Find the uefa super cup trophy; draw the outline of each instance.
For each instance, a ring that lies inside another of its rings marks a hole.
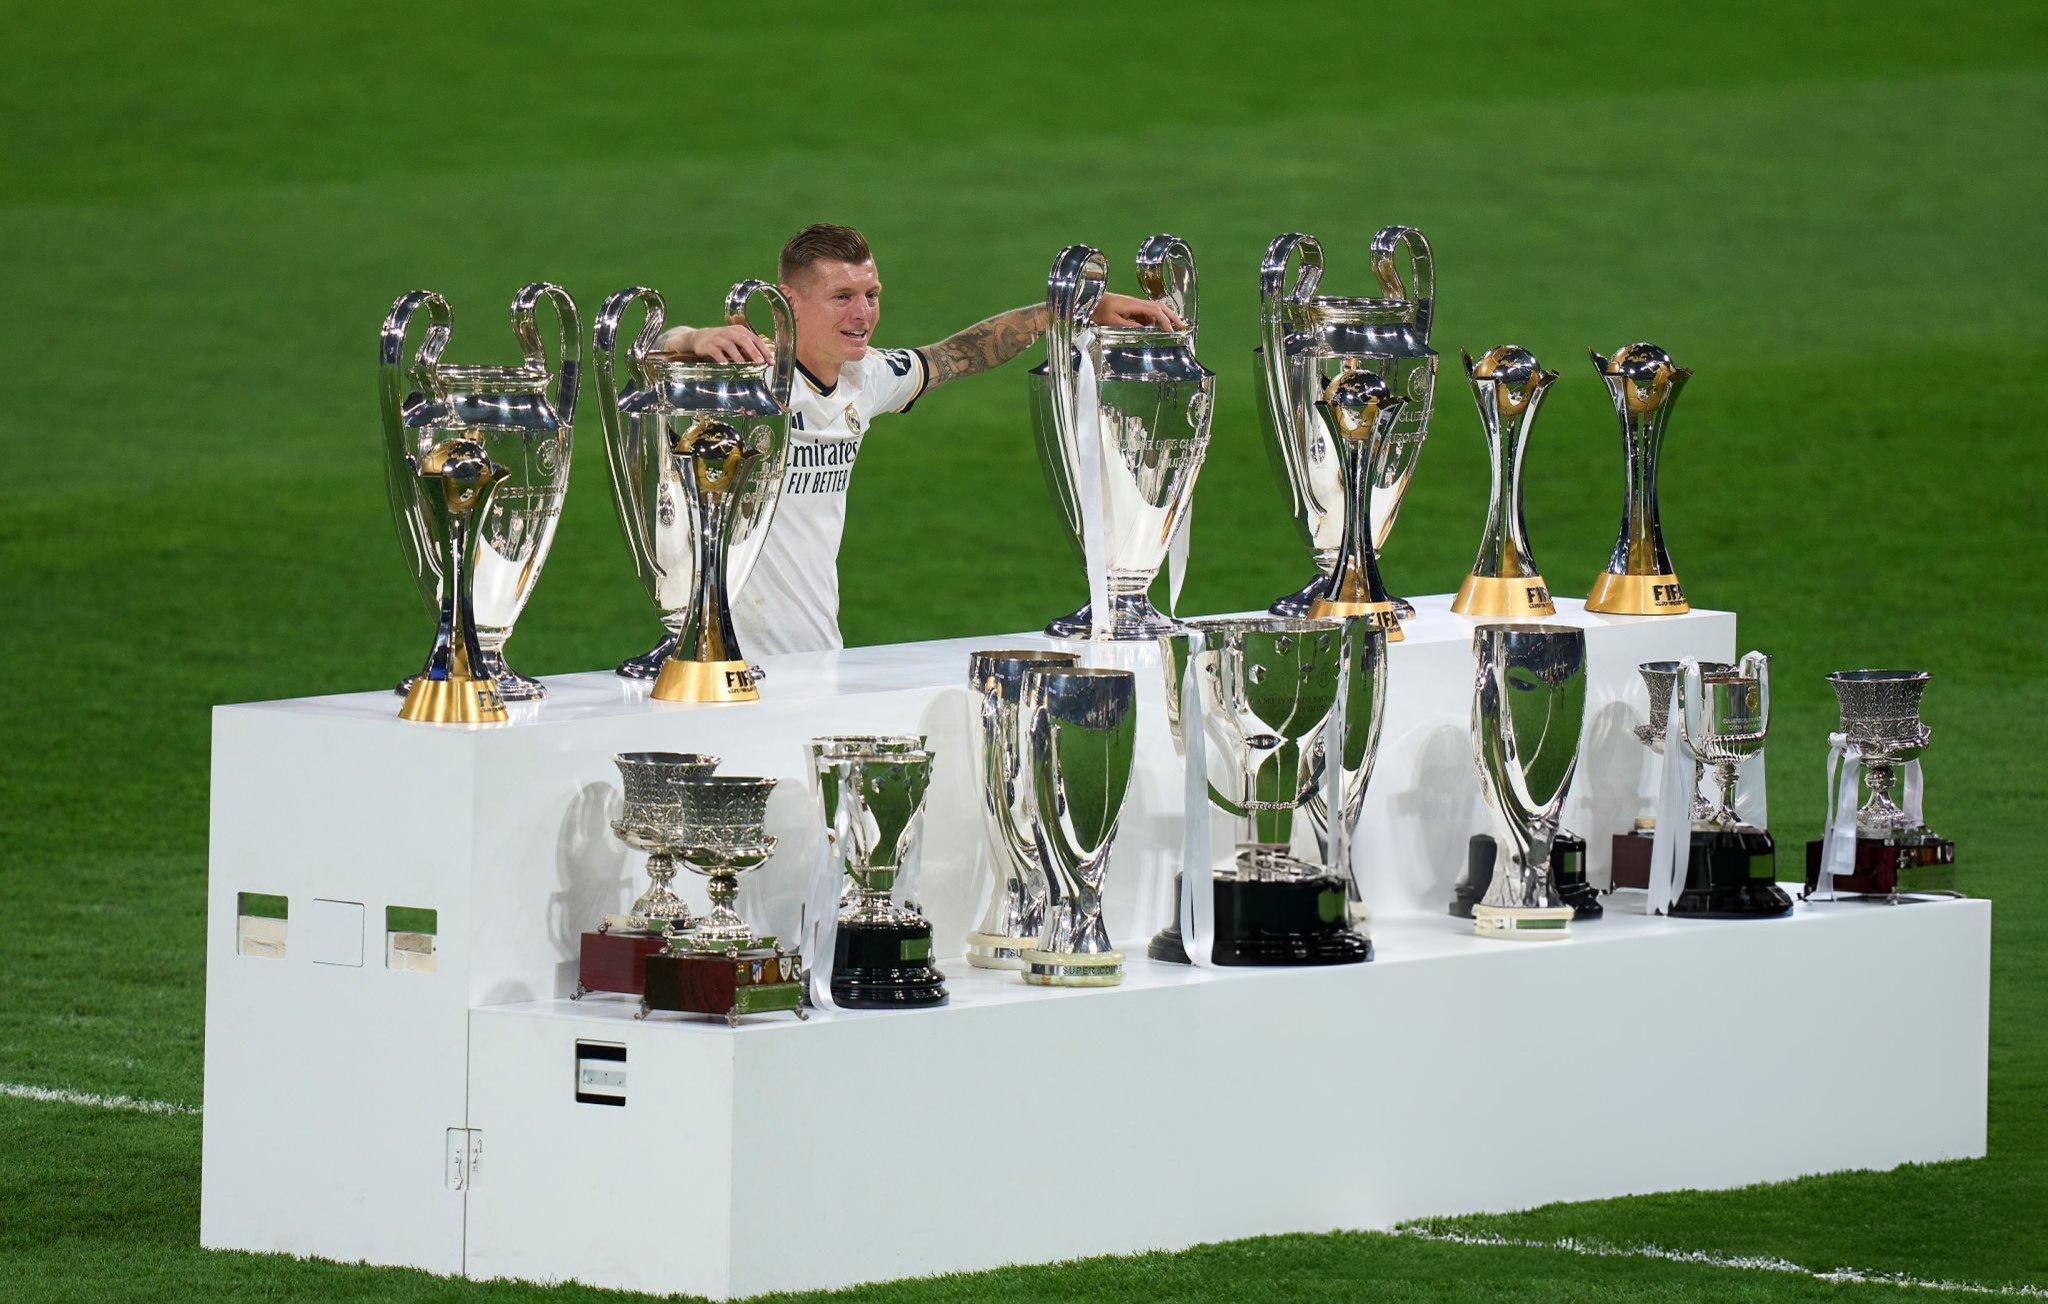
[[[1164,233],[1146,240],[1137,254],[1138,281],[1149,297],[1170,307],[1187,323],[1184,329],[1116,328],[1089,324],[1106,287],[1107,264],[1102,254],[1086,246],[1070,246],[1055,259],[1048,281],[1047,364],[1028,377],[1042,468],[1086,573],[1091,528],[1099,528],[1110,615],[1103,633],[1114,639],[1150,639],[1172,628],[1174,622],[1154,609],[1147,594],[1176,535],[1183,528],[1209,440],[1214,376],[1195,356],[1198,321],[1195,259],[1187,244]],[[1095,632],[1092,603],[1047,627],[1055,638],[1086,638]],[[1084,501],[1083,488],[1092,485],[1094,504]]]
[[[1639,615],[1682,614],[1690,609],[1663,542],[1657,495],[1658,470],[1665,430],[1673,408],[1691,372],[1675,366],[1667,354],[1655,344],[1638,342],[1623,347],[1610,358],[1593,351],[1590,356],[1609,391],[1619,420],[1624,443],[1627,489],[1620,534],[1606,568],[1592,586],[1585,609],[1604,614]]]
[[[440,295],[420,290],[399,297],[384,322],[380,339],[380,382],[388,487],[395,524],[422,599],[431,611],[441,609],[445,579],[416,468],[427,452],[450,437],[475,440],[501,469],[490,505],[480,522],[473,578],[479,670],[496,680],[500,696],[509,702],[544,698],[544,686],[506,665],[502,652],[545,564],[561,513],[571,467],[572,436],[580,373],[581,339],[577,306],[561,287],[537,281],[522,288],[511,305],[512,330],[524,356],[520,366],[455,366],[440,362],[452,329],[452,311]],[[536,309],[543,298],[553,307],[558,323],[558,364],[552,372],[535,321]],[[430,323],[419,348],[407,359],[405,345],[411,319],[424,308]]]
[[[1363,803],[1376,749],[1385,693],[1386,635],[1366,622],[1264,616],[1197,620],[1161,641],[1170,726],[1178,748],[1202,747],[1210,801],[1239,821],[1234,851],[1223,866],[1187,866],[1177,879],[1175,921],[1153,938],[1147,953],[1154,959],[1188,964],[1178,896],[1207,877],[1214,904],[1213,961],[1220,966],[1353,964],[1371,959],[1371,942],[1353,924],[1363,917],[1349,863],[1333,863]],[[1333,709],[1347,683],[1339,810],[1333,822],[1324,795]],[[1185,678],[1193,674],[1204,720],[1199,738],[1179,712]],[[1196,808],[1186,818],[1205,819],[1208,811]]]
[[[648,887],[623,915],[605,915],[595,932],[584,932],[580,937],[578,982],[571,999],[596,991],[642,994],[644,987],[644,960],[663,949],[665,936],[692,930],[695,925],[686,904],[671,886],[680,864],[677,852],[686,838],[679,783],[683,778],[712,773],[720,762],[716,756],[665,752],[633,752],[614,755],[622,786],[622,809],[610,827],[625,845],[647,853]]]
[[[1666,764],[1686,764],[1685,759],[1665,756],[1665,740],[1669,723],[1668,712],[1674,685],[1683,673],[1682,661],[1666,660],[1640,663],[1638,670],[1648,692],[1648,722],[1633,727],[1634,737]],[[1637,819],[1632,830],[1612,836],[1611,865],[1612,888],[1648,888],[1655,818]],[[1715,808],[1700,792],[1705,768],[1694,762],[1691,789],[1691,820],[1706,820],[1713,815]],[[1705,676],[1732,674],[1736,667],[1731,663],[1701,661],[1697,663]]]
[[[1427,241],[1415,227],[1389,226],[1376,233],[1371,246],[1372,268],[1383,298],[1316,296],[1325,263],[1321,245],[1313,236],[1291,232],[1271,242],[1260,271],[1260,347],[1254,352],[1261,413],[1276,474],[1289,495],[1292,512],[1316,565],[1316,576],[1299,591],[1278,600],[1270,609],[1277,615],[1304,617],[1330,581],[1345,534],[1347,491],[1337,432],[1318,419],[1316,403],[1347,368],[1371,371],[1405,404],[1388,431],[1382,451],[1371,459],[1372,487],[1369,539],[1375,555],[1386,546],[1429,429],[1438,357],[1429,344],[1434,308],[1433,258]],[[1394,258],[1404,248],[1410,257],[1411,277],[1405,285]],[[1396,597],[1403,619],[1413,613]]]
[[[766,302],[772,313],[775,360],[771,365],[713,363],[665,358],[656,349],[666,321],[663,296],[643,286],[623,290],[609,297],[598,317],[594,347],[600,412],[617,516],[641,582],[660,615],[664,633],[656,647],[619,665],[620,676],[653,681],[675,651],[695,597],[700,542],[693,534],[697,521],[684,505],[688,496],[671,449],[673,438],[709,419],[742,431],[747,444],[761,452],[761,467],[733,508],[726,582],[732,595],[742,591],[762,551],[784,482],[788,450],[789,402],[795,362],[795,317],[778,288],[755,279],[734,284],[725,300],[726,322],[744,326],[748,307],[756,298]],[[646,308],[640,331],[626,352],[622,389],[618,354],[620,322],[635,302]]]
[[[1900,772],[1916,763],[1931,739],[1931,730],[1921,719],[1921,700],[1932,675],[1918,670],[1863,669],[1835,672],[1827,677],[1838,698],[1841,728],[1829,743],[1845,766],[1837,780],[1842,788],[1830,814],[1828,831],[1806,848],[1809,892],[1815,887],[1829,839],[1841,836],[1848,844],[1830,872],[1834,888],[1860,895],[1879,896],[1892,903],[1918,896],[1956,896],[1953,867],[1956,845],[1925,826],[1917,784],[1909,781],[1903,804],[1895,798]],[[1864,785],[1870,796],[1854,814],[1852,831],[1843,815]]]
[[[967,933],[965,949],[968,964],[981,968],[1023,970],[1023,953],[1035,947],[1044,919],[1047,890],[1021,810],[1027,787],[1022,765],[1022,733],[1019,714],[1026,670],[1036,667],[1077,665],[1075,653],[1044,650],[994,650],[969,655],[969,733],[975,740],[973,760],[993,872],[992,894],[976,929]]]
[[[1451,605],[1455,613],[1485,618],[1511,618],[1554,615],[1552,598],[1530,552],[1525,519],[1522,468],[1528,440],[1545,393],[1558,374],[1543,370],[1534,355],[1517,346],[1503,345],[1490,350],[1475,363],[1468,352],[1463,358],[1489,446],[1492,477],[1488,515],[1476,561]]]
[[[473,610],[474,560],[480,547],[478,527],[505,473],[478,442],[456,437],[435,446],[415,463],[428,539],[434,540],[439,595],[435,642],[423,668],[408,684],[399,718],[426,723],[496,723],[509,719],[498,680],[486,673]]]
[[[1019,711],[1023,733],[1024,821],[1048,888],[1047,914],[1036,946],[1023,953],[1025,981],[1040,985],[1109,986],[1122,982],[1125,956],[1111,945],[1102,916],[1102,892],[1109,866],[1109,854],[1130,781],[1136,735],[1135,675],[1125,670],[1048,665],[1026,669]]]
[[[892,898],[898,875],[914,852],[919,838],[932,771],[932,754],[925,750],[868,751],[852,743],[814,752],[814,775],[822,808],[846,873],[857,889],[856,902],[839,910],[830,980],[833,1003],[850,1008],[901,1008],[937,1006],[947,1002],[944,975],[931,965],[932,928],[917,911],[895,904]]]
[[[1482,937],[1530,941],[1566,937],[1574,912],[1558,898],[1549,868],[1561,810],[1576,767],[1583,728],[1586,690],[1585,639],[1581,629],[1528,624],[1481,625],[1473,633],[1477,670],[1472,716],[1474,744],[1484,793],[1508,835],[1507,856],[1495,871],[1483,900],[1474,908],[1475,932]]]
[[[1744,822],[1735,807],[1739,767],[1762,754],[1769,726],[1769,658],[1754,651],[1744,656],[1732,672],[1680,676],[1678,685],[1680,746],[1687,759],[1712,768],[1716,791],[1707,817],[1693,819],[1684,855],[1683,886],[1669,908],[1673,917],[1736,918],[1779,915],[1792,910],[1792,898],[1776,884],[1775,845],[1768,831]]]
[[[1342,462],[1345,493],[1342,542],[1321,590],[1310,605],[1312,618],[1359,618],[1384,631],[1389,641],[1401,641],[1399,608],[1388,594],[1379,571],[1372,535],[1372,499],[1378,471],[1397,450],[1394,432],[1406,401],[1392,395],[1384,381],[1372,372],[1354,369],[1341,373],[1317,402],[1317,411],[1336,436],[1334,442]]]

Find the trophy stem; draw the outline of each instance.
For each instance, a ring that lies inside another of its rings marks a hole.
[[[478,672],[483,657],[477,643],[472,601],[473,573],[470,565],[476,523],[487,509],[498,470],[478,443],[452,439],[436,447],[420,464],[419,479],[428,482],[422,495],[442,542],[442,594],[434,646],[425,666],[409,687],[399,714],[402,720],[431,723],[497,723],[509,718],[496,682]]]
[[[707,421],[675,436],[672,447],[693,521],[698,563],[695,588],[687,620],[678,636],[675,651],[663,664],[652,691],[653,699],[670,702],[742,702],[759,700],[754,673],[740,651],[731,616],[726,574],[734,512],[751,464],[763,454],[743,444],[737,432],[724,423]]]
[[[707,877],[707,891],[713,907],[698,924],[696,935],[701,941],[744,944],[754,940],[753,930],[732,907],[737,895],[738,873],[729,860],[716,865]]]

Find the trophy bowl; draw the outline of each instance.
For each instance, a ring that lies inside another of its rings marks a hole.
[[[1102,918],[1102,891],[1109,865],[1109,854],[1131,779],[1136,737],[1135,674],[1126,670],[1048,665],[1026,669],[1019,711],[1024,734],[1025,822],[1048,886],[1048,910],[1037,944],[1023,954],[1025,981],[1040,985],[1105,986],[1122,982],[1125,956],[1112,945]]]
[[[758,937],[733,908],[739,874],[759,866],[771,856],[777,841],[765,833],[766,805],[778,781],[772,778],[703,774],[677,777],[674,785],[680,797],[681,839],[675,853],[687,868],[707,878],[712,908],[699,922],[694,935],[701,944],[735,948],[769,944],[773,939]]]
[[[612,830],[624,843],[648,854],[647,871],[652,885],[631,905],[628,917],[644,930],[658,932],[666,926],[681,932],[693,927],[689,909],[670,886],[680,864],[675,855],[684,837],[684,815],[678,781],[714,772],[721,758],[704,754],[661,752],[618,753],[613,759],[621,777],[623,801],[620,815],[611,823]]]
[[[1471,729],[1485,797],[1500,814],[1509,837],[1507,854],[1474,912],[1475,932],[1481,937],[1545,941],[1565,937],[1575,911],[1560,900],[1549,870],[1553,845],[1559,834],[1559,816],[1577,766],[1583,730],[1587,680],[1583,629],[1521,623],[1482,625],[1473,633],[1477,669]]]
[[[1865,766],[1870,798],[1857,812],[1858,829],[1879,835],[1918,828],[1919,821],[1892,799],[1897,769],[1921,756],[1932,734],[1920,717],[1920,705],[1931,674],[1914,670],[1860,669],[1833,673],[1827,677],[1838,698],[1843,739]]]

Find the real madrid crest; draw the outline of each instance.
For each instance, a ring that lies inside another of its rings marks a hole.
[[[863,424],[853,404],[847,403],[844,409],[844,413],[849,431],[855,435],[861,435],[863,431]]]

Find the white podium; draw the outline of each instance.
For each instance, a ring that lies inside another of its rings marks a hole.
[[[969,762],[965,664],[970,649],[1048,644],[1014,635],[770,659],[761,703],[670,707],[606,672],[549,679],[550,698],[496,727],[435,727],[401,723],[389,692],[223,707],[215,712],[201,1239],[209,1246],[723,1297],[1303,1230],[1384,1226],[1401,1218],[1983,1154],[1988,1004],[1989,903],[1802,906],[1791,918],[1740,923],[1646,919],[1629,892],[1560,945],[1481,941],[1443,911],[1470,834],[1489,827],[1469,743],[1472,626],[1433,598],[1392,651],[1381,753],[1358,834],[1379,959],[1344,969],[1200,972],[1136,960],[1120,989],[1041,990],[957,960],[990,878]],[[641,858],[613,839],[617,750],[716,752],[725,771],[781,777],[769,814],[779,856],[746,881],[740,907],[757,926],[789,936],[819,838],[802,745],[817,733],[925,732],[937,753],[920,891],[954,998],[943,1010],[755,1017],[742,1028],[660,1015],[636,1023],[624,997],[571,1001],[578,935],[641,889]],[[1587,837],[1594,882],[1605,881],[1607,836],[1648,811],[1652,760],[1628,731],[1645,709],[1639,661],[1736,652],[1732,614],[1602,619],[1563,599],[1558,620],[1588,628],[1588,730],[1565,824]],[[1136,958],[1167,916],[1181,836],[1180,769],[1166,730],[1156,648],[1089,647],[1088,659],[1138,671],[1141,723],[1133,786],[1114,850],[1106,910],[1113,936]],[[286,920],[245,918],[243,893],[286,899]],[[1779,829],[1781,855],[1794,865],[1809,830]],[[1073,1191],[1066,1216],[1043,1184]]]

